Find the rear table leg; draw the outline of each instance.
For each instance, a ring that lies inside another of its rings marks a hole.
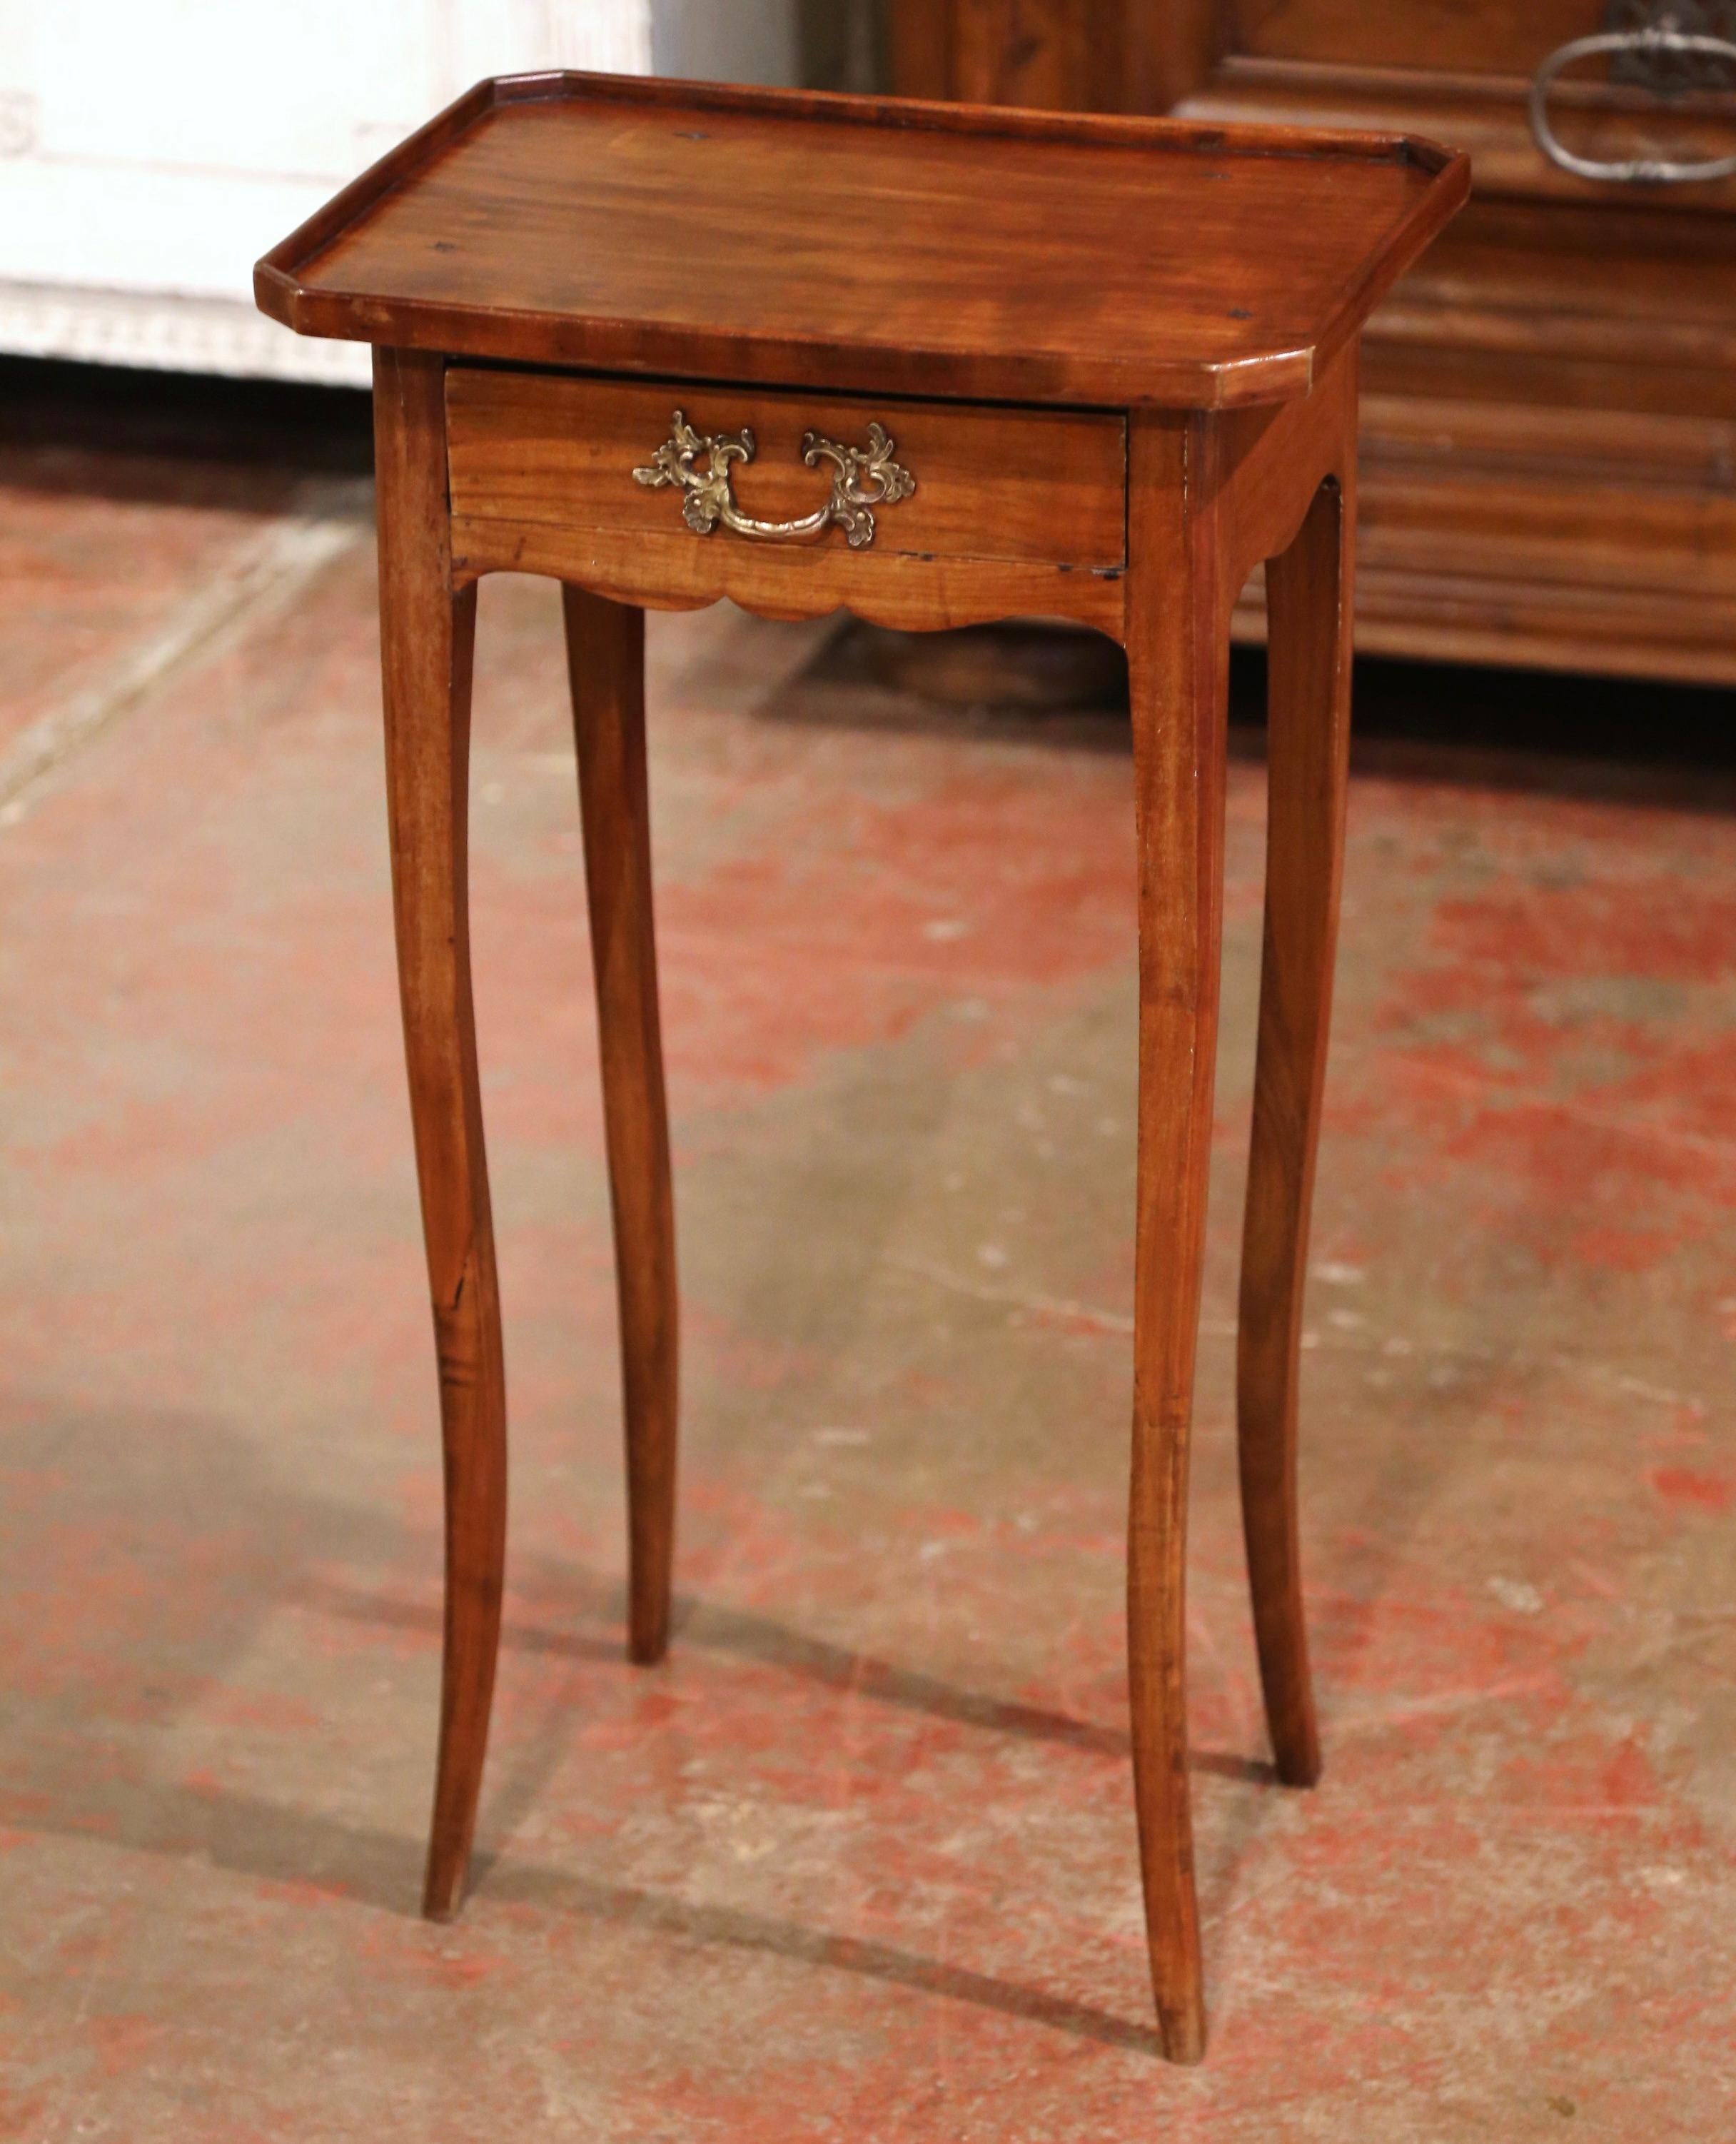
[[[1321,487],[1296,541],[1267,567],[1269,663],[1269,808],[1264,943],[1252,1131],[1243,1243],[1238,1353],[1238,1439],[1244,1527],[1262,1685],[1278,1774],[1290,1785],[1313,1784],[1321,1764],[1302,1598],[1297,1496],[1297,1382],[1310,1205],[1321,1114],[1341,876],[1349,736],[1353,505],[1347,483],[1334,479]]]
[[[666,1651],[670,1614],[677,1426],[677,1314],[673,1207],[653,931],[643,687],[643,613],[568,586],[563,590],[568,666],[576,737],[617,1263],[624,1396],[630,1541],[629,1652],[635,1661],[654,1662]]]

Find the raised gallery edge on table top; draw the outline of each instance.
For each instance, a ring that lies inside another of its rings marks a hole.
[[[866,392],[1060,404],[1213,408],[1294,398],[1457,209],[1469,191],[1466,158],[1408,137],[1021,112],[573,73],[485,81],[365,172],[258,264],[255,290],[261,309],[299,331],[469,357]]]

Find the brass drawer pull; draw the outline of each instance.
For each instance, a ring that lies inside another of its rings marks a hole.
[[[1531,131],[1540,151],[1555,166],[1588,181],[1644,185],[1711,182],[1736,176],[1736,155],[1689,161],[1648,157],[1615,161],[1585,158],[1567,149],[1555,134],[1549,116],[1549,100],[1557,77],[1580,59],[1606,54],[1615,57],[1633,79],[1644,79],[1665,97],[1684,87],[1720,86],[1720,72],[1736,62],[1736,43],[1730,37],[1684,27],[1681,0],[1667,0],[1654,18],[1633,28],[1610,30],[1564,43],[1542,62],[1530,86],[1529,107]],[[1684,18],[1690,22],[1703,19],[1697,12]]]
[[[823,459],[834,464],[830,497],[811,514],[786,522],[761,521],[740,511],[732,492],[730,464],[752,462],[756,450],[752,430],[745,427],[737,434],[699,435],[677,408],[670,438],[657,449],[652,464],[634,469],[635,480],[652,489],[673,485],[683,490],[682,518],[695,533],[707,536],[721,525],[742,536],[766,542],[804,543],[818,539],[834,522],[844,529],[850,547],[861,549],[872,544],[876,529],[871,506],[895,504],[910,496],[916,488],[915,478],[891,458],[894,444],[878,421],[869,424],[867,448],[843,447],[810,430],[803,436],[801,458],[806,465],[816,469]],[[707,464],[702,472],[693,464],[702,455]]]

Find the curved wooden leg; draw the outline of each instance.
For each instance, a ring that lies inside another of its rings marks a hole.
[[[477,1066],[469,944],[467,826],[469,739],[475,588],[453,591],[447,529],[443,368],[438,357],[381,350],[375,359],[375,425],[387,780],[399,973],[419,1188],[437,1343],[444,1447],[446,1522],[446,1601],[439,1759],[423,1910],[433,1918],[448,1918],[462,1902],[487,1740],[499,1631],[505,1540],[505,1399],[499,1308]]]
[[[637,1662],[657,1661],[668,1644],[677,1429],[677,1319],[673,1208],[653,931],[644,714],[642,613],[567,586],[563,595],[578,766],[616,1253],[623,1379],[629,1521],[629,1653]]]
[[[1267,566],[1269,662],[1269,807],[1264,943],[1252,1130],[1241,1279],[1238,1372],[1238,1441],[1244,1527],[1262,1686],[1278,1774],[1291,1785],[1312,1785],[1321,1762],[1308,1660],[1300,1575],[1297,1486],[1297,1386],[1309,1215],[1326,1059],[1341,875],[1350,721],[1351,621],[1354,510],[1349,481],[1333,480],[1321,487],[1297,539]]]
[[[1190,463],[1206,450],[1202,425],[1136,418],[1130,442],[1129,658],[1139,871],[1139,1085],[1135,1281],[1135,1366],[1128,1572],[1129,1665],[1135,1786],[1152,1973],[1163,2049],[1171,2060],[1197,2062],[1204,2052],[1204,2017],[1188,1769],[1185,1665],[1185,1559],[1189,1443],[1206,1208],[1218,1013],[1228,623],[1213,524],[1195,518]]]

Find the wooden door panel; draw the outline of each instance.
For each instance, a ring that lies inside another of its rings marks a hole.
[[[985,0],[960,16],[953,57],[955,95],[960,101],[1065,109],[1089,106],[1095,101],[1089,25],[1070,0]]]

